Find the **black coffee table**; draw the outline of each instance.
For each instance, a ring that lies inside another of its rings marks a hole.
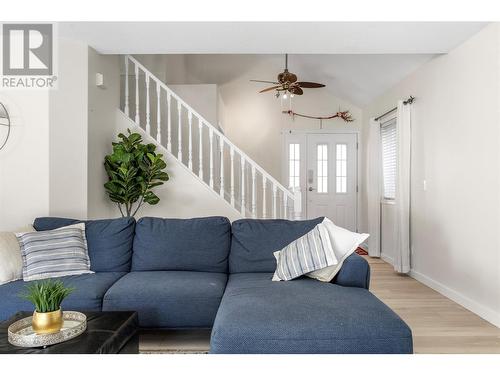
[[[137,312],[86,312],[82,311],[87,317],[87,328],[85,332],[79,336],[66,342],[53,345],[46,348],[23,348],[14,346],[8,342],[8,329],[9,325],[18,320],[25,317],[31,316],[33,312],[19,312],[7,321],[0,323],[0,354],[49,354],[53,353],[62,354],[131,354],[138,353],[139,342],[138,333],[138,316]]]

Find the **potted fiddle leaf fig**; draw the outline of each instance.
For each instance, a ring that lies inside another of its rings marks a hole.
[[[155,144],[144,144],[140,133],[133,133],[128,129],[126,134],[122,133],[118,134],[119,142],[112,142],[113,150],[112,154],[106,156],[104,162],[105,169],[108,176],[108,181],[104,185],[106,191],[111,201],[117,204],[122,217],[127,217],[134,216],[139,210],[144,203],[155,205],[161,200],[153,191],[154,188],[161,185],[169,179],[168,175],[165,171],[166,165],[162,154],[157,154]]]
[[[61,330],[63,323],[61,304],[64,299],[74,291],[74,288],[66,287],[61,280],[48,280],[30,283],[26,287],[25,293],[20,296],[34,304],[35,309],[33,314],[32,325],[34,331],[38,334],[45,334],[56,333]]]

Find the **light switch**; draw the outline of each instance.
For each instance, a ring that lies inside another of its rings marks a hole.
[[[99,87],[104,87],[104,78],[102,73],[96,73],[96,86]]]

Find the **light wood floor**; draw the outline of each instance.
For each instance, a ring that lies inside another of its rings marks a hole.
[[[435,291],[410,277],[397,274],[389,264],[380,259],[365,257],[371,265],[371,282],[370,291],[396,312],[410,327],[413,333],[414,353],[500,353],[500,329]]]
[[[397,274],[390,265],[380,259],[365,257],[369,262],[371,267],[371,292],[395,311],[412,329],[415,353],[500,353],[500,329],[491,324],[447,298],[410,277]],[[209,348],[209,332],[205,331],[193,332],[163,332],[147,332],[141,335],[140,348],[141,353],[200,353],[207,352]]]

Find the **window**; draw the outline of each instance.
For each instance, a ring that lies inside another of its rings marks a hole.
[[[318,193],[328,193],[328,146],[325,144],[318,144],[317,147],[317,185],[317,189]]]
[[[336,193],[347,193],[347,144],[337,144],[336,147]]]
[[[394,119],[381,124],[381,136],[382,158],[383,188],[383,195],[384,199],[393,200],[395,199],[396,187],[396,177],[397,155],[396,132],[396,120]]]
[[[300,187],[300,144],[295,143],[291,143],[289,146],[289,188],[296,188]]]

